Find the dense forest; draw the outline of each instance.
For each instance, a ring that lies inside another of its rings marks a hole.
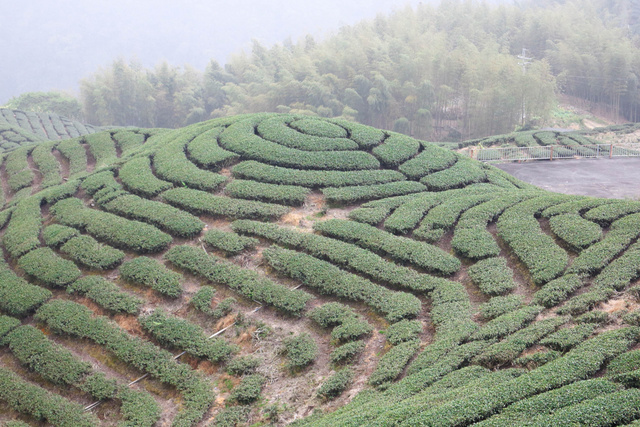
[[[234,54],[224,66],[212,60],[204,71],[162,63],[151,70],[120,58],[81,81],[80,101],[85,120],[96,125],[130,125],[144,127],[179,127],[211,118],[264,111],[313,114],[325,117],[340,117],[426,139],[464,139],[508,132],[519,126],[542,124],[555,104],[557,93],[564,93],[606,106],[612,114],[620,114],[634,122],[640,117],[640,46],[636,35],[640,13],[640,1],[593,0],[526,2],[494,6],[474,1],[443,0],[439,6],[421,5],[341,29],[319,42],[310,36],[296,42],[289,40],[268,49],[255,41],[251,52]]]

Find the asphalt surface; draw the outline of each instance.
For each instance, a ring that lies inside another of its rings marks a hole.
[[[640,158],[615,158],[613,159],[573,159],[549,161],[543,160],[518,163],[517,162],[493,164],[497,167],[523,181],[530,183],[547,190],[566,194],[583,195],[607,198],[630,199],[640,199]]]

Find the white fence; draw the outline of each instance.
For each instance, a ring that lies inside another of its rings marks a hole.
[[[499,161],[545,160],[592,158],[635,157],[640,157],[640,149],[631,149],[613,144],[598,144],[596,145],[582,145],[568,146],[564,145],[544,146],[517,147],[495,148],[469,149],[469,155],[473,158],[483,162]]]

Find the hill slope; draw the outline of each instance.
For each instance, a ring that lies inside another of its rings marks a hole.
[[[546,193],[499,171],[429,143],[349,122],[289,115],[261,114],[213,120],[173,131],[112,131],[13,150],[5,155],[0,170],[5,206],[0,215],[4,262],[0,263],[0,421],[15,419],[63,425],[231,425],[255,422],[308,425],[465,425],[484,420],[485,425],[561,425],[579,417],[590,425],[619,425],[640,417],[637,385],[639,318],[636,309],[640,202],[599,199]]]

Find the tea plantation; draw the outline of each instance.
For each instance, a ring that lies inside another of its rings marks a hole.
[[[637,425],[640,415],[640,202],[554,194],[535,188],[493,168],[431,143],[349,122],[293,115],[259,114],[217,119],[176,130],[125,129],[81,132],[60,118],[3,113],[0,131],[12,145],[1,145],[0,238],[4,256],[0,264],[0,425],[111,426],[221,426],[250,425],[343,426],[400,426]],[[531,139],[544,144],[543,135],[532,132]]]

